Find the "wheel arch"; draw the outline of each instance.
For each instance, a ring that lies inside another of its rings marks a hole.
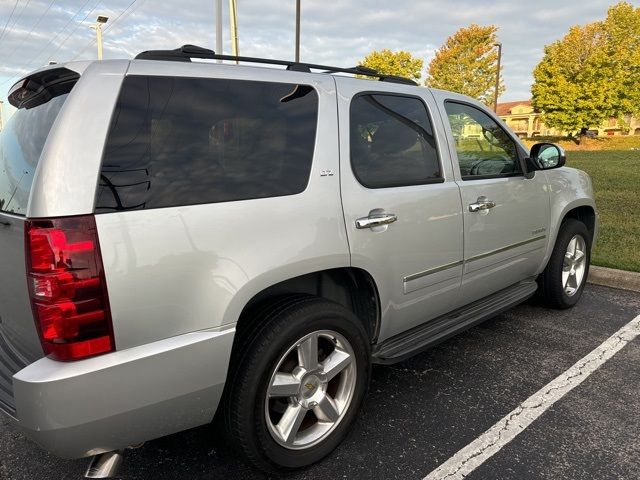
[[[591,236],[592,242],[595,238],[596,230],[596,214],[595,210],[592,205],[583,205],[570,209],[572,210],[567,211],[562,219],[562,223],[569,218],[573,218],[583,223],[587,228]]]
[[[268,287],[255,294],[245,305],[239,317],[236,327],[236,335],[243,335],[247,328],[252,328],[252,318],[256,311],[266,304],[278,298],[289,295],[302,294],[312,295],[338,303],[354,313],[363,324],[372,343],[376,341],[380,328],[380,305],[378,289],[373,277],[365,270],[353,267],[343,267],[317,271],[297,276],[283,280]]]
[[[593,245],[597,237],[598,229],[598,215],[592,198],[582,198],[566,204],[562,210],[555,216],[552,208],[552,215],[551,228],[549,234],[549,241],[544,259],[540,269],[540,273],[544,270],[551,256],[559,233],[562,226],[567,219],[572,218],[584,223],[591,236],[591,244]]]

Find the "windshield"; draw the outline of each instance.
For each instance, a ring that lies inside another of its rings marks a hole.
[[[7,123],[4,129],[0,134],[0,211],[24,216],[26,212],[33,178],[40,156],[51,127],[68,95],[66,92],[30,109],[22,108],[16,111]]]

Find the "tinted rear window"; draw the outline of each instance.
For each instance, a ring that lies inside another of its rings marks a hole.
[[[96,212],[105,212],[199,204],[298,194],[306,188],[311,168],[316,131],[318,103],[317,93],[309,86],[291,84],[200,78],[183,78],[140,76],[129,76],[125,80],[114,114],[105,149],[96,206]]]
[[[48,101],[30,109],[22,108],[16,111],[9,120],[0,136],[0,211],[25,216],[35,171],[48,134],[59,112],[69,93],[65,93],[54,97]]]
[[[443,181],[432,126],[425,105],[419,98],[384,94],[363,94],[356,97],[351,103],[350,118],[351,163],[354,174],[361,184],[369,188],[384,188],[434,183]]]

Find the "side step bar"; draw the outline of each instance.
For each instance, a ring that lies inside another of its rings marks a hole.
[[[391,364],[400,362],[459,333],[501,313],[521,303],[532,296],[537,291],[537,282],[533,280],[521,282],[445,315],[425,323],[386,340],[374,347],[372,358],[373,363],[382,364]]]

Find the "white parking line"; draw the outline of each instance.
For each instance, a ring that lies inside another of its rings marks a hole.
[[[490,458],[522,432],[556,402],[582,382],[626,345],[640,334],[640,314],[590,353],[581,359],[565,372],[549,383],[522,403],[479,437],[459,451],[439,467],[426,476],[424,480],[458,480],[464,478]]]

